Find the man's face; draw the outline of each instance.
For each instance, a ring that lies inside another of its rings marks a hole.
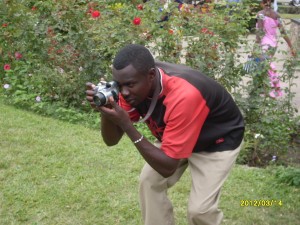
[[[142,74],[135,69],[131,64],[123,69],[117,71],[114,67],[113,70],[113,80],[117,82],[118,86],[119,86],[120,92],[125,100],[132,106],[136,106],[149,96],[151,91],[153,80],[155,76],[155,71],[156,70],[152,69],[147,73],[149,74]]]

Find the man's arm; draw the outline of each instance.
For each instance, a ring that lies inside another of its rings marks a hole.
[[[125,132],[128,136],[133,142],[141,140],[134,144],[138,150],[148,164],[160,174],[164,177],[168,177],[172,175],[178,167],[179,159],[174,159],[168,156],[160,149],[156,147],[145,138],[144,137],[141,139],[142,136],[133,125],[129,117],[128,113],[124,110],[112,99],[110,99],[110,107],[103,106],[97,108],[93,101],[94,91],[95,85],[88,83],[86,85],[87,89],[86,93],[87,95],[87,99],[90,103],[91,107],[100,112],[101,112],[101,132],[104,142],[109,146],[117,144]]]
[[[102,114],[101,115],[101,134],[106,145],[111,146],[116,145],[122,137],[124,133],[124,131],[117,125],[113,123]]]
[[[107,120],[112,121],[113,124],[118,125],[123,132],[125,132],[135,145],[138,150],[148,164],[160,174],[164,177],[168,177],[172,175],[178,167],[179,159],[175,159],[168,156],[160,149],[156,147],[140,134],[138,130],[134,127],[129,117],[127,112],[120,107],[117,103],[110,99],[111,104],[113,108],[101,107],[100,108],[101,113],[102,111],[102,115],[105,115]]]
[[[175,159],[168,156],[160,149],[155,146],[142,136],[136,129],[132,124],[128,124],[124,129],[124,130],[128,136],[132,141],[133,142],[138,142],[134,144],[138,150],[147,163],[160,174],[164,177],[166,178],[172,175],[178,167],[179,159]]]
[[[119,126],[115,124],[111,121],[103,114],[99,108],[97,108],[93,100],[94,92],[95,85],[91,83],[87,83],[86,86],[87,91],[86,92],[86,98],[90,103],[91,107],[97,111],[100,111],[101,113],[101,134],[106,145],[110,146],[115,145],[117,144],[122,137],[124,132],[123,131]]]

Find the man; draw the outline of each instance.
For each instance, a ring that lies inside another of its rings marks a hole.
[[[110,146],[117,144],[125,132],[146,161],[140,177],[140,201],[145,225],[175,225],[172,206],[167,196],[167,190],[177,182],[187,167],[190,168],[192,184],[188,206],[188,219],[190,225],[215,225],[220,224],[223,216],[218,207],[221,187],[228,175],[240,150],[244,131],[244,125],[242,116],[231,96],[223,87],[213,80],[197,71],[185,66],[161,62],[155,62],[149,50],[142,45],[130,44],[121,49],[113,61],[113,80],[119,85],[120,98],[117,104],[112,98],[108,106],[96,107],[93,101],[94,87],[91,83],[87,83],[87,98],[93,107],[101,112],[101,133],[105,143]],[[148,126],[158,141],[154,146],[133,126],[132,121],[138,121],[140,117],[144,117],[151,106],[152,101],[156,101],[154,110],[146,121]]]

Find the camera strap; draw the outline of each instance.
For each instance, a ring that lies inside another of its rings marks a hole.
[[[157,102],[157,100],[159,95],[160,87],[160,72],[156,73],[158,74],[156,85],[152,99],[148,110],[147,113],[144,118],[140,119],[141,120],[137,121],[141,123],[144,122],[149,118],[153,111]]]

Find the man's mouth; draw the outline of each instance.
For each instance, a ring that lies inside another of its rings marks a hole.
[[[131,105],[136,101],[132,98],[128,98],[124,100]]]

